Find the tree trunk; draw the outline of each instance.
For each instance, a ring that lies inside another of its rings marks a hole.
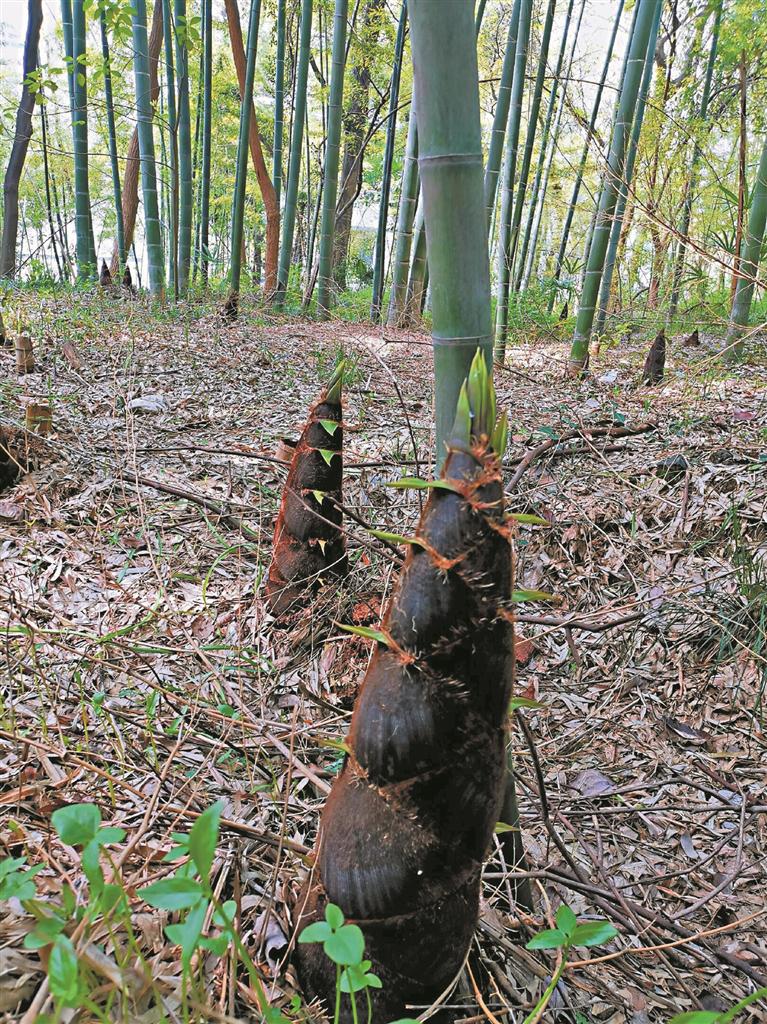
[[[127,153],[122,192],[122,206],[126,257],[133,244],[139,197],[138,190],[140,167],[138,125],[134,129]],[[150,100],[153,106],[159,98],[158,62],[163,40],[162,2],[155,0],[148,45],[149,54]],[[119,247],[116,241],[113,251],[111,266],[112,279],[119,279],[120,263]]]
[[[19,186],[32,131],[32,117],[36,98],[28,79],[38,67],[38,50],[40,33],[43,17],[42,0],[28,0],[28,17],[22,68],[23,87],[16,118],[14,138],[4,180],[3,232],[0,247],[0,278],[14,279],[16,268],[16,251],[19,209]]]
[[[251,108],[249,116],[249,147],[266,214],[265,272],[264,293],[266,297],[271,296],[277,286],[277,276],[279,256],[280,225],[279,210],[275,188],[265,162],[255,110]],[[240,93],[244,93],[246,82],[246,60],[239,12],[237,0],[224,0],[233,57],[237,71]]]

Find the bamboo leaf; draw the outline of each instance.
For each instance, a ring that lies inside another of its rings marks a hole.
[[[400,534],[373,529],[368,529],[369,533],[376,538],[393,544],[404,545],[417,545],[425,548],[424,542],[421,539],[414,536],[405,536]]]
[[[339,623],[335,623],[341,629],[354,635],[360,636],[366,639],[373,640],[385,646],[390,646],[390,640],[384,633],[379,630],[364,626],[357,626]]]
[[[469,446],[471,437],[471,408],[468,394],[466,381],[464,381],[460,391],[456,409],[456,414],[451,437],[451,442]]]
[[[331,436],[333,436],[339,427],[340,425],[337,421],[326,419],[320,419],[319,421],[325,431]]]
[[[518,832],[521,830],[517,827],[513,826],[501,821],[498,821],[495,826],[494,830],[495,834],[503,834],[513,832]]]
[[[547,520],[539,516],[532,514],[508,513],[506,518],[519,523],[532,525],[551,526],[551,523]]]
[[[529,698],[521,697],[515,697],[510,700],[508,709],[510,713],[522,708],[533,709],[539,709],[544,707],[545,705],[538,701]]]
[[[426,480],[416,477],[404,477],[399,480],[390,482],[386,486],[398,489],[412,489],[416,490],[437,489],[460,493],[459,489],[452,481],[445,479]]]
[[[557,602],[562,599],[556,595],[546,592],[535,590],[516,590],[512,592],[511,601],[515,603],[544,601],[551,602]]]
[[[496,423],[491,440],[491,446],[498,456],[502,458],[506,450],[508,439],[508,416],[505,410]]]
[[[352,749],[344,740],[330,739],[321,739],[319,742],[320,746],[326,747],[347,754],[352,754]]]
[[[340,452],[336,451],[332,451],[325,449],[319,448],[321,449],[317,449],[324,460],[329,467],[334,456],[340,456]]]

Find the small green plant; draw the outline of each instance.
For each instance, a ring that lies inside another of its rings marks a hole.
[[[52,825],[63,843],[80,849],[81,867],[89,883],[88,902],[83,906],[70,886],[63,885],[60,903],[38,900],[33,878],[43,868],[43,864],[25,868],[25,858],[11,858],[0,862],[0,902],[16,897],[35,920],[34,928],[25,936],[24,945],[29,951],[47,949],[48,979],[51,994],[58,1010],[86,1008],[102,1016],[89,998],[89,991],[72,937],[68,934],[74,926],[84,933],[96,922],[127,913],[127,904],[122,886],[113,882],[107,884],[101,864],[102,853],[106,847],[125,838],[125,831],[121,828],[102,826],[99,808],[90,804],[75,804],[58,809],[52,816]]]
[[[173,912],[183,912],[183,920],[165,927],[166,936],[181,948],[185,980],[190,980],[193,956],[199,950],[205,950],[221,957],[232,944],[245,968],[266,1024],[288,1024],[289,1020],[278,1008],[269,1005],[265,990],[252,960],[240,938],[235,922],[236,905],[233,901],[219,902],[213,891],[210,876],[218,841],[223,804],[219,801],[199,816],[189,833],[172,833],[176,845],[163,857],[166,862],[182,861],[174,874],[139,891],[138,895],[153,907]],[[213,925],[220,930],[216,936],[203,936],[204,923],[211,907]]]
[[[330,902],[325,909],[325,920],[312,923],[302,930],[298,943],[322,943],[324,953],[336,966],[336,994],[334,1016],[334,1024],[339,1022],[342,994],[348,994],[351,999],[352,1016],[355,1024],[359,1021],[355,993],[364,991],[367,999],[367,1022],[372,1018],[372,1007],[368,990],[374,988],[382,988],[382,984],[378,976],[370,972],[371,960],[363,959],[365,946],[363,933],[357,925],[346,923],[342,910],[336,905]],[[393,1024],[418,1024],[408,1017]]]
[[[761,1000],[767,998],[767,987],[763,987],[747,996],[728,1010],[724,1011],[690,1011],[675,1015],[668,1024],[728,1024],[735,1020],[740,1011]]]
[[[618,935],[617,929],[607,921],[599,919],[579,923],[575,914],[567,905],[563,904],[558,909],[556,915],[556,928],[544,930],[532,938],[526,945],[527,950],[554,949],[563,950],[560,963],[540,999],[533,1010],[525,1019],[524,1024],[530,1024],[538,1019],[552,997],[567,964],[569,950],[574,946],[592,947],[609,941]]]
[[[0,860],[0,903],[16,898],[34,919],[34,926],[24,939],[24,947],[30,950],[48,950],[46,959],[49,988],[59,1020],[63,1010],[87,1010],[98,1020],[108,1019],[93,997],[101,982],[92,977],[88,957],[81,954],[95,930],[121,924],[133,954],[139,951],[132,930],[127,896],[113,861],[111,880],[107,882],[102,864],[106,848],[125,839],[125,829],[102,825],[101,813],[97,805],[82,803],[62,807],[52,814],[52,824],[62,842],[79,850],[81,868],[89,884],[85,904],[67,883],[62,887],[60,900],[39,899],[34,878],[44,865],[27,866],[25,857]],[[137,894],[150,905],[182,916],[164,928],[169,941],[181,948],[183,988],[183,1020],[191,1020],[189,998],[196,969],[194,953],[201,951],[221,957],[232,946],[247,972],[265,1024],[290,1024],[278,1007],[270,1006],[262,983],[235,927],[235,902],[220,903],[213,894],[210,877],[218,841],[222,806],[219,802],[201,814],[188,834],[172,834],[176,844],[165,857],[166,862],[181,862],[173,875],[146,887]],[[215,934],[202,934],[209,915]],[[300,999],[294,998],[290,1010],[295,1015],[300,1009]]]

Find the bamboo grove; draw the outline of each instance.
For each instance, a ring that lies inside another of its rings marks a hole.
[[[18,106],[0,149],[5,169],[0,277],[17,282],[90,285],[105,260],[114,279],[128,265],[137,284],[172,302],[208,288],[220,293],[223,312],[236,317],[241,293],[289,312],[308,309],[323,319],[338,314],[406,327],[434,314],[443,297],[434,289],[427,243],[429,207],[456,201],[449,194],[433,195],[427,171],[434,163],[418,121],[418,65],[413,73],[412,14],[401,0],[254,0],[242,11],[237,0],[96,0],[63,0],[56,24],[44,22],[42,0],[28,0],[22,67],[7,65],[2,87]],[[493,323],[476,325],[471,338],[503,361],[508,338],[530,318],[568,321],[570,373],[585,370],[592,340],[615,336],[623,313],[650,315],[662,326],[705,306],[721,320],[729,354],[744,355],[750,323],[764,319],[759,277],[767,215],[767,155],[763,71],[767,26],[758,0],[640,0],[597,5],[590,0],[489,0],[472,8],[482,137],[473,141],[483,181],[484,209],[462,209],[462,221],[483,220],[484,242],[466,249],[454,297],[476,288],[476,268],[489,258]],[[457,84],[451,83],[455,103],[447,129],[460,135],[465,117]],[[457,383],[439,415],[443,436],[451,419]]]

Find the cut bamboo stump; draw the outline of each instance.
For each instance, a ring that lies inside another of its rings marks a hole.
[[[28,333],[21,333],[16,338],[15,346],[17,371],[20,374],[32,373],[35,369],[35,365],[34,354],[31,337]]]
[[[52,428],[52,410],[49,402],[30,402],[26,407],[26,428],[43,436],[50,435]]]
[[[7,337],[2,314],[0,311],[0,348],[13,348],[13,343],[10,338]]]

